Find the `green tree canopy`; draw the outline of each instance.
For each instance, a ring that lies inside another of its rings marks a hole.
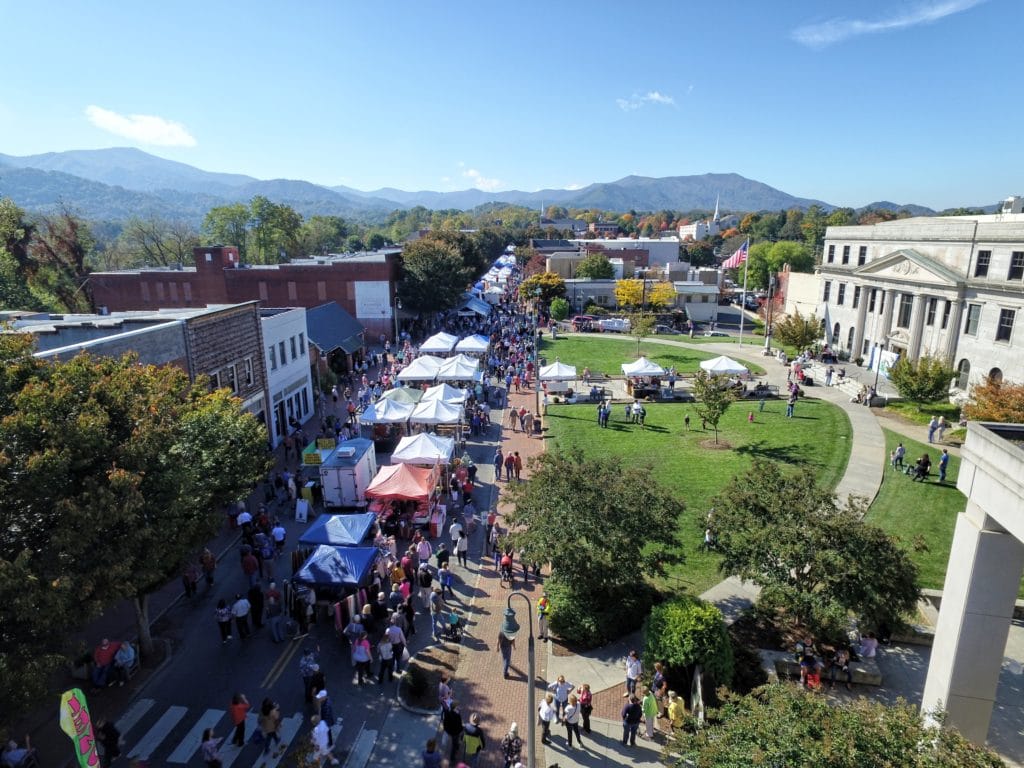
[[[565,320],[568,316],[571,310],[571,306],[567,300],[563,298],[557,298],[552,300],[550,307],[551,316],[556,320]]]
[[[33,666],[35,657],[55,659],[64,648],[64,638],[80,623],[119,599],[130,598],[136,607],[142,648],[151,650],[147,597],[180,571],[181,563],[223,525],[222,504],[242,498],[266,470],[264,428],[225,390],[209,393],[204,380],[191,384],[186,373],[175,367],[142,366],[130,355],[118,360],[80,355],[67,363],[41,363],[30,356],[23,336],[0,336],[0,359],[5,373],[0,381],[0,515],[6,524],[0,531],[0,632],[4,654],[0,675],[17,672],[22,663],[42,674],[49,665]],[[0,715],[23,704],[25,692],[40,691],[46,675],[9,685],[0,678],[0,690],[10,691],[9,698],[0,693]],[[23,611],[26,604],[36,604],[35,611]]]
[[[693,381],[693,388],[696,401],[695,410],[702,420],[713,427],[715,435],[715,442],[718,443],[718,425],[720,420],[734,400],[734,396],[728,385],[727,377],[710,375],[707,371],[699,370]]]
[[[660,661],[667,665],[669,679],[699,663],[718,685],[728,685],[732,679],[733,669],[732,647],[722,613],[716,605],[691,596],[679,596],[653,607],[644,628],[645,646],[645,666],[653,670],[654,663]]]
[[[710,711],[705,725],[701,729],[679,728],[666,744],[662,758],[665,766],[679,766],[684,759],[696,768],[714,768],[752,766],[798,768],[860,768],[885,765],[894,768],[997,768],[1004,763],[994,752],[971,743],[952,730],[931,728],[916,707],[900,699],[894,706],[862,698],[838,705],[825,698],[791,685],[773,684],[757,689],[746,696],[730,695],[721,707]]]
[[[743,270],[747,269],[747,284],[749,289],[768,289],[770,275],[778,273],[787,263],[794,272],[811,272],[814,268],[814,253],[812,248],[804,243],[791,241],[780,241],[778,242],[758,242],[750,247],[745,265],[739,268],[737,282],[743,284]]]
[[[595,279],[612,279],[614,276],[614,268],[606,255],[599,252],[592,252],[585,257],[577,266],[575,272],[576,276],[580,278]]]
[[[398,293],[408,308],[418,311],[439,311],[453,308],[460,302],[472,276],[456,246],[450,245],[433,238],[421,238],[405,246],[403,253],[404,277]]]
[[[248,206],[242,203],[234,203],[229,205],[212,207],[206,214],[201,228],[202,232],[212,243],[237,247],[239,251],[239,257],[242,262],[247,262],[249,253],[247,239],[250,214]]]
[[[798,310],[792,314],[775,321],[772,330],[774,338],[781,343],[791,345],[800,351],[810,347],[822,338],[821,321],[813,314],[808,317],[803,317]]]
[[[747,473],[734,478],[714,500],[716,544],[723,557],[720,567],[723,573],[759,583],[762,587],[761,602],[767,609],[782,610],[825,640],[842,639],[850,611],[871,625],[898,624],[904,614],[914,609],[918,599],[917,568],[904,550],[881,529],[863,521],[864,503],[853,499],[841,506],[831,491],[818,486],[806,472],[783,472],[777,464],[758,459]]]
[[[889,370],[889,378],[901,396],[908,400],[919,403],[933,402],[946,396],[955,373],[945,359],[925,354],[912,361],[903,354]]]
[[[319,255],[342,250],[349,232],[349,226],[343,218],[335,216],[313,215],[303,222],[298,235],[302,250],[306,254],[315,254]]]

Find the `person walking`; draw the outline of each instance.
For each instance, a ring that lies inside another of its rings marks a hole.
[[[234,602],[231,609],[240,638],[244,640],[250,636],[249,617],[251,606],[248,600],[240,594],[236,594]]]
[[[683,726],[685,715],[685,708],[682,700],[675,691],[669,691],[668,695],[669,703],[667,713],[671,730],[673,733]]]
[[[272,743],[276,743],[280,749],[274,750],[273,757],[278,757],[283,750],[280,737],[281,715],[279,705],[268,697],[263,701],[258,722],[258,726],[263,735],[264,741],[263,757],[270,751]]]
[[[393,668],[396,672],[401,673],[402,658],[407,646],[407,640],[402,626],[404,618],[401,613],[397,612],[391,617],[390,623],[385,631],[385,635],[388,639],[392,647],[394,663]]]
[[[625,661],[626,679],[626,693],[623,694],[623,698],[635,697],[636,693],[637,683],[642,673],[642,664],[638,657],[636,649],[630,651]]]
[[[567,732],[567,746],[571,749],[573,745],[573,736],[574,734],[580,747],[584,747],[583,746],[580,730],[581,711],[577,696],[571,693],[568,698],[567,704],[564,709],[562,718]]]
[[[538,639],[545,640],[548,634],[547,627],[547,621],[551,608],[549,599],[545,591],[537,604],[538,626]]]
[[[550,738],[550,727],[552,722],[557,721],[557,713],[554,706],[554,694],[548,693],[538,707],[538,716],[542,731],[541,739],[542,743],[546,745],[551,743]]]
[[[96,740],[103,749],[100,758],[100,768],[110,768],[111,764],[121,753],[121,748],[124,743],[120,732],[113,723],[108,720],[101,718],[96,721]],[[9,764],[15,766],[30,764],[30,760],[23,762]],[[6,760],[1,763],[7,767]]]
[[[449,765],[455,765],[456,760],[456,756],[462,743],[462,736],[464,729],[463,719],[457,702],[452,701],[450,705],[442,714],[442,728],[448,739],[450,744]]]
[[[328,759],[332,765],[339,765],[339,760],[332,753],[329,743],[330,733],[330,728],[322,719],[319,714],[313,714],[310,721],[313,726],[311,736],[314,754],[312,759],[321,767]]]
[[[895,455],[894,468],[898,470],[904,470],[904,459],[906,452],[906,450],[902,442],[899,442],[895,450]]]
[[[636,739],[637,733],[643,714],[642,708],[636,695],[631,695],[628,701],[623,707],[621,713],[621,717],[623,725],[623,737],[621,742],[623,745],[636,746]]]
[[[641,707],[645,723],[646,731],[646,738],[653,739],[655,734],[655,726],[658,715],[658,702],[653,689],[648,689],[645,694],[641,702]]]
[[[468,568],[468,555],[469,537],[465,533],[461,533],[456,544],[456,551],[457,559],[460,565],[465,568]]]
[[[214,574],[217,567],[217,562],[216,558],[208,548],[204,548],[200,556],[200,564],[206,584],[208,589],[214,585]]]
[[[304,700],[307,704],[313,702],[313,682],[315,674],[319,669],[315,649],[311,646],[305,649],[299,663],[299,673],[303,684]]]
[[[316,701],[319,707],[319,714],[321,719],[328,727],[328,746],[332,748],[334,747],[332,727],[336,720],[333,704],[325,687],[319,689],[316,695]]]
[[[393,672],[395,665],[394,647],[386,630],[377,647],[379,659],[379,669],[378,680],[380,685],[385,684],[385,674],[387,677],[387,681],[392,682],[394,677]]]
[[[432,630],[432,634],[435,641],[439,641],[442,639],[444,627],[444,608],[445,606],[440,587],[435,585],[432,590],[430,598],[430,613]]]
[[[352,660],[356,668],[358,685],[363,685],[367,677],[372,680],[371,662],[372,664],[372,650],[366,632],[362,632],[352,647]]]
[[[232,611],[224,599],[220,599],[215,610],[215,617],[220,633],[223,645],[232,639],[231,629],[232,615]]]
[[[208,768],[222,768],[222,759],[219,751],[219,747],[224,738],[215,736],[213,728],[206,728],[203,733],[200,749],[202,758]]]
[[[465,761],[471,768],[475,768],[479,759],[479,755],[486,747],[486,740],[485,735],[480,725],[480,716],[475,713],[471,715],[469,723],[465,724],[463,736],[464,753]]]
[[[501,481],[502,468],[504,464],[505,458],[502,449],[499,447],[496,451],[493,461],[496,481]]]
[[[523,461],[518,451],[513,452],[514,462],[514,468],[516,482],[521,480],[521,473],[523,466]]]
[[[234,731],[232,740],[232,744],[242,748],[245,744],[245,730],[246,716],[250,708],[250,704],[244,694],[236,693],[232,698],[232,702],[229,709],[231,719],[234,726]]]
[[[945,483],[949,460],[949,456],[948,449],[943,448],[938,463],[939,476],[938,481],[941,483]]]
[[[515,647],[515,642],[514,638],[507,636],[504,632],[499,632],[498,639],[497,648],[501,654],[503,663],[503,677],[507,679],[509,676],[509,671],[512,657],[512,653]]]
[[[938,422],[937,417],[933,415],[930,420],[928,424],[928,442],[933,444],[934,440],[934,436],[939,426]]]
[[[453,598],[455,597],[453,587],[454,576],[446,561],[438,572],[438,578],[442,592],[442,597],[446,593]]]
[[[593,708],[593,695],[589,684],[584,683],[578,691],[578,699],[582,721],[582,731],[588,734],[591,734],[590,718]]]
[[[522,738],[519,736],[517,723],[512,721],[508,732],[503,738],[501,744],[501,750],[504,761],[504,768],[513,768],[521,759],[523,745]]]
[[[429,739],[426,743],[424,751],[421,753],[422,763],[422,768],[442,768],[443,760],[442,754],[438,747],[436,739]]]
[[[506,482],[512,482],[515,472],[515,459],[514,454],[510,452],[505,457]]]

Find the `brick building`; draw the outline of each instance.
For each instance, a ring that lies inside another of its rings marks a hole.
[[[393,305],[399,270],[400,248],[367,253],[335,255],[295,260],[284,264],[268,265],[241,264],[236,246],[201,246],[194,249],[194,266],[91,273],[88,283],[96,307],[101,311],[152,310],[159,308],[196,308],[208,305],[259,301],[267,307],[303,307],[309,309],[331,301],[336,302],[365,326],[371,339],[382,333],[390,336],[393,331]]]

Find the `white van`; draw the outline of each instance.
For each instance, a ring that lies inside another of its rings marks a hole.
[[[629,332],[631,326],[629,318],[605,318],[598,321],[598,326],[601,332],[606,332],[625,333]]]

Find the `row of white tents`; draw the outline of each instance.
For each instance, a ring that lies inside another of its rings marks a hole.
[[[748,373],[748,369],[738,362],[726,356],[721,356],[700,362],[701,369],[712,375],[742,375]],[[666,374],[666,370],[661,366],[645,357],[641,357],[635,361],[622,364],[621,368],[624,375],[628,377],[645,377],[662,376]]]
[[[488,338],[478,333],[461,339],[457,336],[443,332],[440,332],[426,339],[419,347],[420,353],[433,355],[438,354],[449,354],[455,352],[470,355],[482,355],[487,353],[490,343]]]
[[[481,369],[479,360],[460,353],[452,358],[442,358],[429,354],[423,354],[415,359],[398,373],[397,378],[401,381],[467,381],[476,380],[479,376]]]

